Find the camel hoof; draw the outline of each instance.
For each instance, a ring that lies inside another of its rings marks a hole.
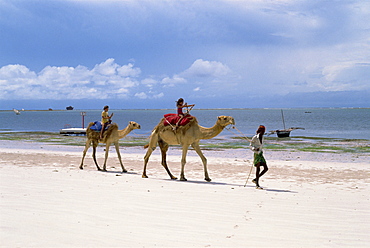
[[[181,180],[179,181],[187,181],[187,179],[183,177],[179,179]]]
[[[171,176],[171,180],[177,180],[178,178],[173,176],[172,178]]]
[[[148,178],[148,176],[143,174],[142,177],[143,178]]]
[[[123,173],[127,173],[127,170],[125,169],[121,172]]]
[[[78,168],[81,170],[83,170],[83,167],[81,166]]]
[[[211,182],[211,179],[210,178],[206,178],[204,179],[208,182]]]

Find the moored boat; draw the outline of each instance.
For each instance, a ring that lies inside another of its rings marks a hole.
[[[276,133],[279,138],[283,138],[288,137],[290,136],[290,132],[293,130],[297,129],[301,129],[304,130],[304,128],[298,127],[292,127],[288,129],[285,128],[285,122],[283,112],[283,110],[281,110],[282,119],[283,123],[284,129],[278,130],[269,131],[271,132],[267,135],[270,135]]]
[[[60,129],[60,134],[67,135],[74,134],[78,134],[85,135],[86,133],[86,128],[63,128],[65,129]]]

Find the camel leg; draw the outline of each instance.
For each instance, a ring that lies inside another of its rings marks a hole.
[[[100,167],[98,165],[96,158],[96,150],[98,143],[93,142],[93,155],[92,153],[93,159],[98,170],[101,171]]]
[[[186,162],[186,158],[188,149],[188,145],[183,145],[182,148],[182,154],[181,165],[181,169],[180,180],[183,181],[187,181],[187,179],[185,177],[184,170]]]
[[[83,150],[83,154],[80,166],[79,168],[82,170],[83,169],[83,165],[84,159],[88,149],[89,149],[89,148],[91,144],[91,140],[87,140],[84,151]]]
[[[114,143],[116,150],[117,154],[122,170],[123,173],[126,173],[127,171],[124,167],[123,163],[122,162],[120,153],[119,149],[119,145],[118,141]]]
[[[166,143],[162,141],[159,141],[159,146],[161,150],[162,160],[162,165],[165,169],[172,180],[176,180],[178,178],[174,176],[173,176],[168,167],[166,161],[166,156],[168,149],[169,145]]]
[[[103,167],[103,171],[107,171],[106,168],[106,163],[108,158],[109,152],[110,143],[108,144],[107,142],[105,152],[105,158]]]
[[[150,157],[152,153],[156,148],[156,147],[158,140],[158,136],[154,131],[150,137],[150,139],[148,149],[144,157],[144,166],[143,171],[142,178],[148,178],[147,174],[146,173],[146,168]]]
[[[147,174],[146,173],[146,169],[150,156],[155,149],[155,146],[154,148],[150,147],[148,147],[148,149],[144,157],[144,166],[143,171],[142,178],[148,178]]]
[[[198,143],[194,144],[192,144],[192,146],[200,157],[202,161],[204,166],[205,179],[208,183],[209,182],[212,180],[209,177],[207,167],[207,160],[203,154]]]

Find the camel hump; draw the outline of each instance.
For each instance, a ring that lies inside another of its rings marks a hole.
[[[89,128],[95,124],[94,122],[90,122],[87,127],[87,129],[91,129]]]
[[[87,127],[86,130],[86,135],[89,136],[89,134],[94,133],[94,132],[91,128],[91,127],[96,124],[94,122],[90,122]]]
[[[118,124],[116,123],[112,123],[112,124],[108,126],[108,130],[107,131],[111,130],[110,131],[118,130]]]
[[[108,128],[104,133],[104,137],[108,137],[111,136],[112,133],[118,131],[118,125],[115,123],[113,123],[109,125]]]
[[[116,123],[112,123],[110,127],[111,128],[117,128],[118,130],[118,124]]]

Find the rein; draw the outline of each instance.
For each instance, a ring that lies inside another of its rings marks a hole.
[[[186,109],[186,114],[189,114],[192,109],[193,109],[194,105],[190,107],[190,110],[189,107],[186,107],[187,111]]]
[[[226,130],[227,130],[243,139],[247,140],[247,141],[251,142],[251,140],[246,136],[238,129],[234,126],[232,126],[232,129],[238,130],[237,131],[241,134],[239,135],[231,130],[231,128],[226,128]]]
[[[248,141],[251,142],[251,140],[238,129],[233,124],[232,128],[226,128],[226,130],[227,130],[239,137]],[[247,179],[244,185],[245,188],[250,177],[253,167],[253,163],[252,162],[251,166]],[[236,130],[241,134],[239,135],[235,132],[234,132],[230,129],[234,129]]]

